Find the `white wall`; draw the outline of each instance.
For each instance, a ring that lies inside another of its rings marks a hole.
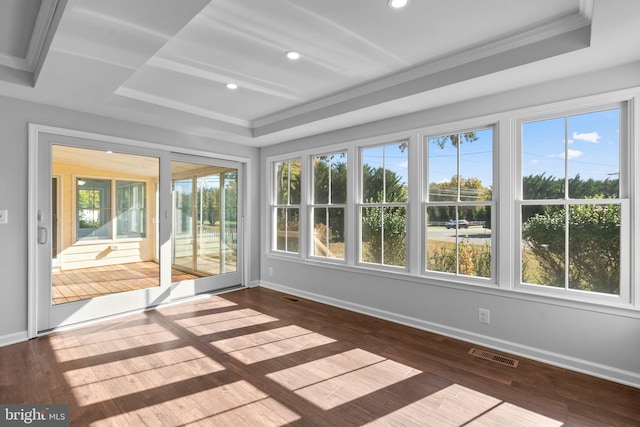
[[[632,309],[613,309],[562,301],[554,298],[528,295],[512,291],[453,284],[443,285],[427,279],[392,273],[379,273],[349,266],[338,267],[270,254],[268,250],[268,196],[267,180],[262,180],[262,227],[263,249],[261,283],[265,286],[451,336],[635,386],[640,387],[640,311]],[[573,78],[507,92],[458,104],[368,124],[270,147],[261,151],[261,165],[263,175],[268,173],[267,157],[407,130],[442,124],[623,89],[640,86],[640,62]],[[479,307],[491,309],[491,325],[477,323]],[[270,267],[274,275],[267,276]]]
[[[253,196],[248,201],[247,212],[258,212],[258,199],[257,192],[259,176],[256,172],[259,154],[258,149],[231,144],[112,119],[6,98],[0,98],[0,209],[8,209],[9,224],[0,226],[0,346],[27,338],[27,254],[28,128],[28,124],[33,123],[165,145],[226,156],[248,158],[253,167],[248,169],[248,185]],[[246,231],[252,239],[248,249],[251,262],[248,283],[259,280],[259,215],[253,215],[251,223],[247,224]]]

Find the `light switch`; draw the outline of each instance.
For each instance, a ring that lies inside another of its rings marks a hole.
[[[0,224],[7,224],[8,222],[8,210],[4,209],[6,210],[0,210]]]

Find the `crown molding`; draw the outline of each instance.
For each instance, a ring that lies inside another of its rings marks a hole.
[[[42,0],[42,1],[30,40],[30,42],[25,57],[16,56],[4,54],[0,54],[0,65],[31,73],[34,71],[52,21],[54,13],[58,4],[58,0]]]

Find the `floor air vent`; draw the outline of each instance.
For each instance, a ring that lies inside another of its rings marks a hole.
[[[289,302],[295,303],[299,303],[301,300],[297,298],[290,296],[284,296],[280,298],[282,299]]]
[[[518,361],[514,359],[489,352],[487,351],[474,348],[470,348],[472,349],[468,352],[473,356],[487,360],[493,361],[501,364],[515,368],[518,366]]]

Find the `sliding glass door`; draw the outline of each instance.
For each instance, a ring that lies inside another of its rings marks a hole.
[[[42,331],[66,325],[157,305],[169,301],[242,284],[238,243],[241,231],[239,197],[241,163],[189,156],[98,141],[43,134],[38,139],[37,206],[36,280],[37,302],[37,330]]]

